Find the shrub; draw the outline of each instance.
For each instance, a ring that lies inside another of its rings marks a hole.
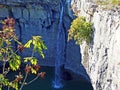
[[[70,29],[68,35],[68,40],[74,39],[76,42],[76,44],[82,44],[83,41],[85,41],[89,44],[92,38],[91,34],[92,36],[92,23],[91,22],[87,22],[85,18],[86,17],[79,17],[74,20],[73,21],[71,24]]]
[[[8,90],[11,88],[14,88],[16,90],[22,90],[23,86],[24,86],[31,83],[36,80],[36,79],[40,77],[44,77],[45,72],[39,72],[40,66],[38,65],[38,61],[36,57],[34,57],[34,53],[37,52],[44,58],[44,55],[43,50],[47,48],[43,42],[40,36],[33,36],[31,40],[28,41],[25,45],[18,41],[18,39],[15,33],[15,27],[14,29],[15,21],[13,18],[8,18],[3,21],[1,21],[2,25],[2,30],[0,32],[0,61],[2,64],[2,71],[0,73],[0,90],[4,89],[2,88],[4,87],[8,87]],[[32,44],[33,47],[33,50],[30,57],[25,57],[23,62],[25,63],[25,68],[24,70],[25,74],[23,74],[20,72],[18,72],[21,66],[22,57],[17,54],[18,51],[24,52],[24,48],[30,48]],[[8,76],[11,71],[15,73],[17,73],[18,74],[12,77],[14,78],[13,80],[9,80],[6,76]],[[34,74],[37,76],[29,82],[27,82],[28,74]],[[18,45],[17,49],[16,51],[13,45],[13,44],[15,41]],[[7,62],[10,65],[6,66]]]

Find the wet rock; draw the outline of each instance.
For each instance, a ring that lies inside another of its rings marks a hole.
[[[66,70],[62,72],[62,74],[61,78],[66,81],[72,80],[73,78],[71,74],[67,71]]]

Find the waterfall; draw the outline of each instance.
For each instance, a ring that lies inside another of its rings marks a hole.
[[[55,79],[53,84],[55,85],[52,87],[57,88],[61,88],[63,86],[62,83],[61,75],[62,71],[61,73],[61,68],[65,60],[64,53],[65,55],[65,33],[63,29],[63,24],[62,26],[63,22],[63,18],[64,6],[64,2],[65,4],[64,0],[60,0],[60,7],[61,5],[60,10],[59,24],[57,36],[56,52],[55,69]]]

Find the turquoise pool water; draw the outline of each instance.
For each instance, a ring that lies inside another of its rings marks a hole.
[[[80,76],[75,74],[74,77],[77,77],[73,79],[68,81],[64,81],[63,83],[63,87],[59,89],[57,89],[53,88],[53,83],[52,83],[54,80],[54,68],[52,67],[43,67],[39,70],[42,71],[46,72],[46,74],[44,78],[40,78],[38,79],[34,82],[33,83],[26,86],[24,86],[22,90],[93,90],[93,89],[90,83],[89,83],[83,79],[80,78],[82,77],[78,77]],[[8,75],[9,79],[12,79],[13,80],[15,73],[11,73]],[[29,81],[36,76],[32,75],[29,75],[29,78],[27,80]],[[8,90],[7,88],[3,88],[3,90]],[[11,89],[9,90],[15,90],[13,89],[9,88]],[[25,70],[23,69],[22,69],[23,71]]]
[[[46,73],[46,74],[45,78],[41,79],[41,78],[37,80],[33,83],[23,88],[23,90],[93,90],[91,84],[82,80],[79,79],[79,78],[76,80],[77,79],[73,80],[66,81],[62,84],[64,85],[63,88],[57,89],[56,89],[52,87],[53,83],[52,83],[54,79],[54,68],[49,67],[45,68],[47,67],[43,67],[41,70],[41,71],[45,71]],[[33,77],[32,75],[31,78]]]

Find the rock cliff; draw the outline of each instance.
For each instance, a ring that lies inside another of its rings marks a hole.
[[[120,50],[120,7],[114,8],[116,7],[114,7],[110,9],[102,8],[101,5],[97,5],[93,3],[89,2],[89,0],[72,0],[72,7],[74,12],[80,11],[78,14],[78,16],[86,16],[87,20],[91,21],[93,24],[93,30],[94,28],[93,35],[93,40],[92,42],[88,47],[85,42],[84,44],[79,47],[81,47],[82,59],[83,64],[85,67],[91,79],[94,90],[120,90],[120,59],[119,61],[120,55],[119,56]]]
[[[13,17],[15,19],[16,23],[16,34],[17,34],[19,39],[22,43],[26,43],[33,35],[41,35],[43,40],[44,40],[48,48],[47,52],[45,52],[45,60],[42,60],[40,56],[37,55],[40,60],[40,64],[45,65],[50,64],[48,65],[53,65],[54,63],[55,57],[56,51],[55,53],[56,43],[56,34],[58,29],[59,19],[59,14],[60,6],[59,1],[55,0],[52,2],[49,0],[0,0],[0,6],[1,4],[0,11],[0,18],[2,19],[6,17]],[[30,51],[25,51],[27,52],[20,53],[23,57],[26,56],[31,55]],[[69,22],[70,19],[66,20]],[[46,59],[46,63],[44,62]]]
[[[43,59],[38,55],[37,54],[39,60],[39,64],[45,66],[53,66],[55,65],[56,53],[57,35],[58,31],[61,6],[60,4],[60,0],[0,0],[0,19],[3,19],[7,17],[11,17],[15,19],[16,23],[16,34],[17,34],[19,39],[22,43],[26,43],[33,35],[41,35],[48,49],[48,50],[44,52],[45,54],[45,58]],[[67,2],[65,2],[63,15],[62,26],[61,28],[63,29],[65,36],[64,34],[65,45],[64,54],[63,54],[65,59],[64,64],[65,64],[65,68],[69,69],[86,77],[87,78],[88,78],[83,67],[80,63],[81,62],[80,55],[79,46],[75,45],[74,42],[75,41],[67,42],[67,35],[69,27],[71,22],[74,17],[72,12],[71,11],[70,6],[71,0],[63,0]],[[19,52],[19,53],[22,57],[26,56],[31,55],[30,51],[26,51],[25,49],[25,52]],[[16,47],[17,47],[16,43],[15,46]]]

